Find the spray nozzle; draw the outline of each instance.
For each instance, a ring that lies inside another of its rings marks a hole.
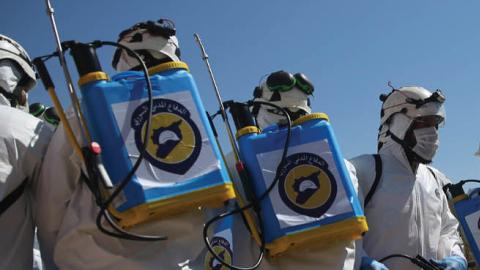
[[[234,121],[235,126],[237,130],[239,130],[245,127],[250,126],[255,126],[254,118],[253,117],[249,109],[249,107],[248,103],[236,102],[232,100],[228,100],[228,101],[223,102],[224,107],[230,109],[230,112]]]
[[[68,41],[63,41],[61,44],[63,52],[64,51],[72,48],[77,44],[78,44],[80,43],[74,40],[70,40]]]
[[[459,183],[453,184],[450,183],[443,186],[443,190],[445,194],[449,194],[452,199],[457,197],[460,196],[464,196],[466,195],[462,185],[466,183],[464,181],[460,181]]]
[[[36,57],[38,58],[33,59],[33,63],[35,66],[38,74],[41,80],[44,85],[45,89],[54,88],[54,84],[46,67],[44,61],[41,57]]]
[[[223,105],[225,109],[229,109],[235,101],[233,100],[226,100],[228,101],[224,101],[223,104]]]
[[[443,191],[448,195],[449,193],[452,199],[459,196],[466,196],[466,194],[463,188],[463,185],[467,183],[480,183],[480,180],[472,179],[465,179],[467,180],[462,180],[455,184],[452,184],[450,183],[443,186]],[[448,190],[448,194],[447,192]]]

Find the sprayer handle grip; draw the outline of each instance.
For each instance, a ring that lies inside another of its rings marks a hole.
[[[42,59],[37,57],[32,61],[35,66],[41,80],[45,88],[46,89],[53,88],[55,87],[53,82],[47,69],[43,60]]]
[[[245,193],[246,199],[253,204],[252,206],[255,212],[258,213],[260,212],[260,206],[259,201],[255,194],[248,171],[244,164],[240,159],[236,164],[236,169],[242,183],[243,188]]]

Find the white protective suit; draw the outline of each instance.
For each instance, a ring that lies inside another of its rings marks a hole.
[[[357,242],[358,253],[357,258],[365,256],[378,260],[392,254],[404,254],[414,257],[419,254],[427,259],[441,259],[447,256],[456,255],[464,257],[461,248],[461,241],[457,231],[458,223],[449,209],[447,199],[442,190],[442,186],[451,181],[442,173],[431,167],[435,173],[435,177],[426,165],[420,164],[416,173],[413,173],[404,151],[400,145],[392,140],[388,140],[379,151],[382,161],[383,170],[381,178],[375,193],[365,210],[369,230],[361,241]],[[363,155],[350,160],[355,167],[359,185],[359,197],[362,203],[364,197],[369,191],[374,181],[375,175],[375,163],[372,155]],[[392,258],[383,263],[391,270],[400,270],[419,269],[408,260],[400,258]]]
[[[97,229],[95,219],[99,209],[96,205],[90,191],[81,179],[81,167],[79,158],[74,152],[68,141],[62,123],[56,130],[46,154],[40,177],[38,192],[38,234],[43,260],[47,269],[67,269],[71,270],[82,269],[157,269],[175,270],[203,269],[203,257],[199,256],[200,252],[204,246],[201,236],[201,232],[204,218],[202,211],[198,210],[189,213],[181,214],[167,219],[152,222],[136,227],[134,232],[151,235],[166,235],[170,238],[166,241],[152,242],[121,240],[104,234]],[[75,124],[73,113],[67,117]],[[73,124],[73,128],[78,135],[78,125]]]
[[[40,120],[18,109],[12,108],[8,100],[0,95],[0,198],[1,201],[20,185],[27,178],[27,185],[21,197],[6,210],[0,217],[0,228],[2,232],[0,236],[0,269],[32,269],[33,262],[34,216],[32,189],[35,187],[42,160],[51,136],[51,130]]]
[[[329,247],[313,247],[294,249],[275,257],[269,257],[266,255],[258,269],[273,270],[273,269],[284,270],[295,270],[299,269],[306,270],[317,270],[321,269],[330,270],[350,270],[354,269],[355,257],[355,241],[339,241],[330,243]],[[255,242],[243,221],[240,215],[235,215],[233,226],[233,255],[234,265],[245,267],[253,265],[256,261],[258,257],[259,246]],[[347,161],[345,161],[355,188],[358,188],[353,166]],[[241,185],[237,177],[235,177],[236,186]],[[234,161],[228,163],[232,168]]]
[[[293,249],[283,254],[273,257],[266,255],[258,269],[277,269],[281,270],[294,269],[311,270],[309,269],[348,270],[354,269],[355,257],[355,241],[340,241],[331,243],[326,247],[313,247]],[[242,219],[241,215],[235,215],[232,229],[233,241],[233,265],[242,267],[251,266],[256,262],[258,257],[259,247],[253,239]],[[271,99],[273,93],[268,87],[265,81],[260,86],[261,94],[255,97],[258,101],[271,102],[276,105],[294,112],[302,109],[306,114],[311,113],[311,109],[308,104],[308,95],[301,91],[295,86],[289,91],[279,92],[280,99],[272,102]],[[277,123],[285,117],[269,112],[270,107],[262,105],[259,110],[256,116],[257,124],[262,128],[272,124]],[[243,194],[242,186],[235,168],[235,162],[232,152],[226,158],[229,169],[233,176],[235,184],[239,192]],[[347,160],[346,164],[349,171],[355,190],[357,189],[357,182],[353,167]]]
[[[153,242],[123,240],[106,235],[97,229],[95,220],[99,210],[90,191],[81,178],[81,162],[68,141],[62,124],[57,128],[46,155],[46,161],[42,168],[38,192],[38,233],[43,258],[48,269],[130,269],[156,269],[175,270],[203,269],[203,258],[200,254],[204,246],[202,238],[202,230],[204,219],[203,211],[197,210],[136,226],[132,229],[137,233],[148,235],[167,235],[169,240]],[[118,41],[141,55],[147,67],[151,67],[166,59],[178,61],[180,52],[173,22],[165,19],[154,21],[141,22],[120,33]],[[119,48],[115,53],[112,65],[118,71],[131,70],[139,65],[138,60]],[[78,138],[80,134],[78,125],[73,114],[68,116]]]

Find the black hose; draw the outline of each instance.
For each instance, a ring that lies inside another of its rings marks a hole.
[[[379,260],[382,263],[392,258],[402,258],[407,259],[412,263],[416,265],[425,270],[442,270],[442,268],[425,259],[425,258],[420,255],[418,255],[414,258],[410,256],[403,254],[391,254]]]
[[[384,262],[392,258],[405,258],[411,260],[409,261],[413,260],[413,257],[407,256],[409,255],[401,254],[392,254],[390,255],[389,255],[379,260],[379,262],[383,263]]]
[[[252,270],[259,267],[264,255],[265,249],[265,240],[262,232],[260,234],[261,241],[260,246],[260,252],[256,262],[253,266],[245,267],[235,266],[225,261],[216,254],[211,245],[208,236],[208,229],[213,223],[219,220],[235,214],[241,213],[250,208],[257,208],[253,206],[259,205],[261,201],[267,196],[276,185],[279,179],[280,171],[284,164],[288,151],[291,134],[291,120],[289,115],[285,109],[272,103],[260,101],[251,101],[247,103],[250,106],[254,104],[260,104],[273,107],[281,111],[285,115],[287,122],[287,135],[286,137],[281,160],[276,170],[276,173],[274,179],[268,188],[258,198],[242,207],[216,216],[206,222],[203,229],[203,235],[204,241],[208,250],[216,260],[217,260],[223,265],[234,270]],[[260,213],[256,212],[259,226],[263,231],[263,222]]]
[[[100,231],[108,235],[115,237],[129,240],[148,241],[156,241],[167,240],[167,236],[156,236],[136,234],[131,232],[126,231],[116,224],[116,223],[110,215],[107,209],[112,202],[120,193],[128,183],[129,183],[143,161],[146,151],[147,146],[151,133],[150,127],[151,123],[153,107],[153,100],[152,87],[147,68],[144,62],[138,54],[133,50],[117,42],[101,41],[95,41],[91,44],[97,47],[104,45],[108,45],[121,48],[127,51],[139,61],[146,80],[149,106],[148,107],[148,119],[146,125],[146,129],[143,148],[141,149],[139,157],[128,174],[124,178],[106,200],[99,205],[100,209],[96,219],[96,224]],[[117,233],[108,230],[104,228],[101,221],[103,216],[111,226]]]
[[[459,182],[463,184],[468,183],[480,183],[480,180],[472,179],[468,179],[466,180],[462,180]]]

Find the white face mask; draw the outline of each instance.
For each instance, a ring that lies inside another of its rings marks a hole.
[[[12,65],[14,64],[9,62],[11,61],[1,61],[0,64],[0,87],[4,89],[6,92],[10,93],[14,93],[15,88],[16,89],[19,82],[21,78],[21,73],[18,71],[19,70]]]
[[[437,150],[439,145],[438,132],[436,128],[432,127],[425,128],[415,129],[413,131],[416,141],[416,145],[411,150],[426,160],[431,161]]]

